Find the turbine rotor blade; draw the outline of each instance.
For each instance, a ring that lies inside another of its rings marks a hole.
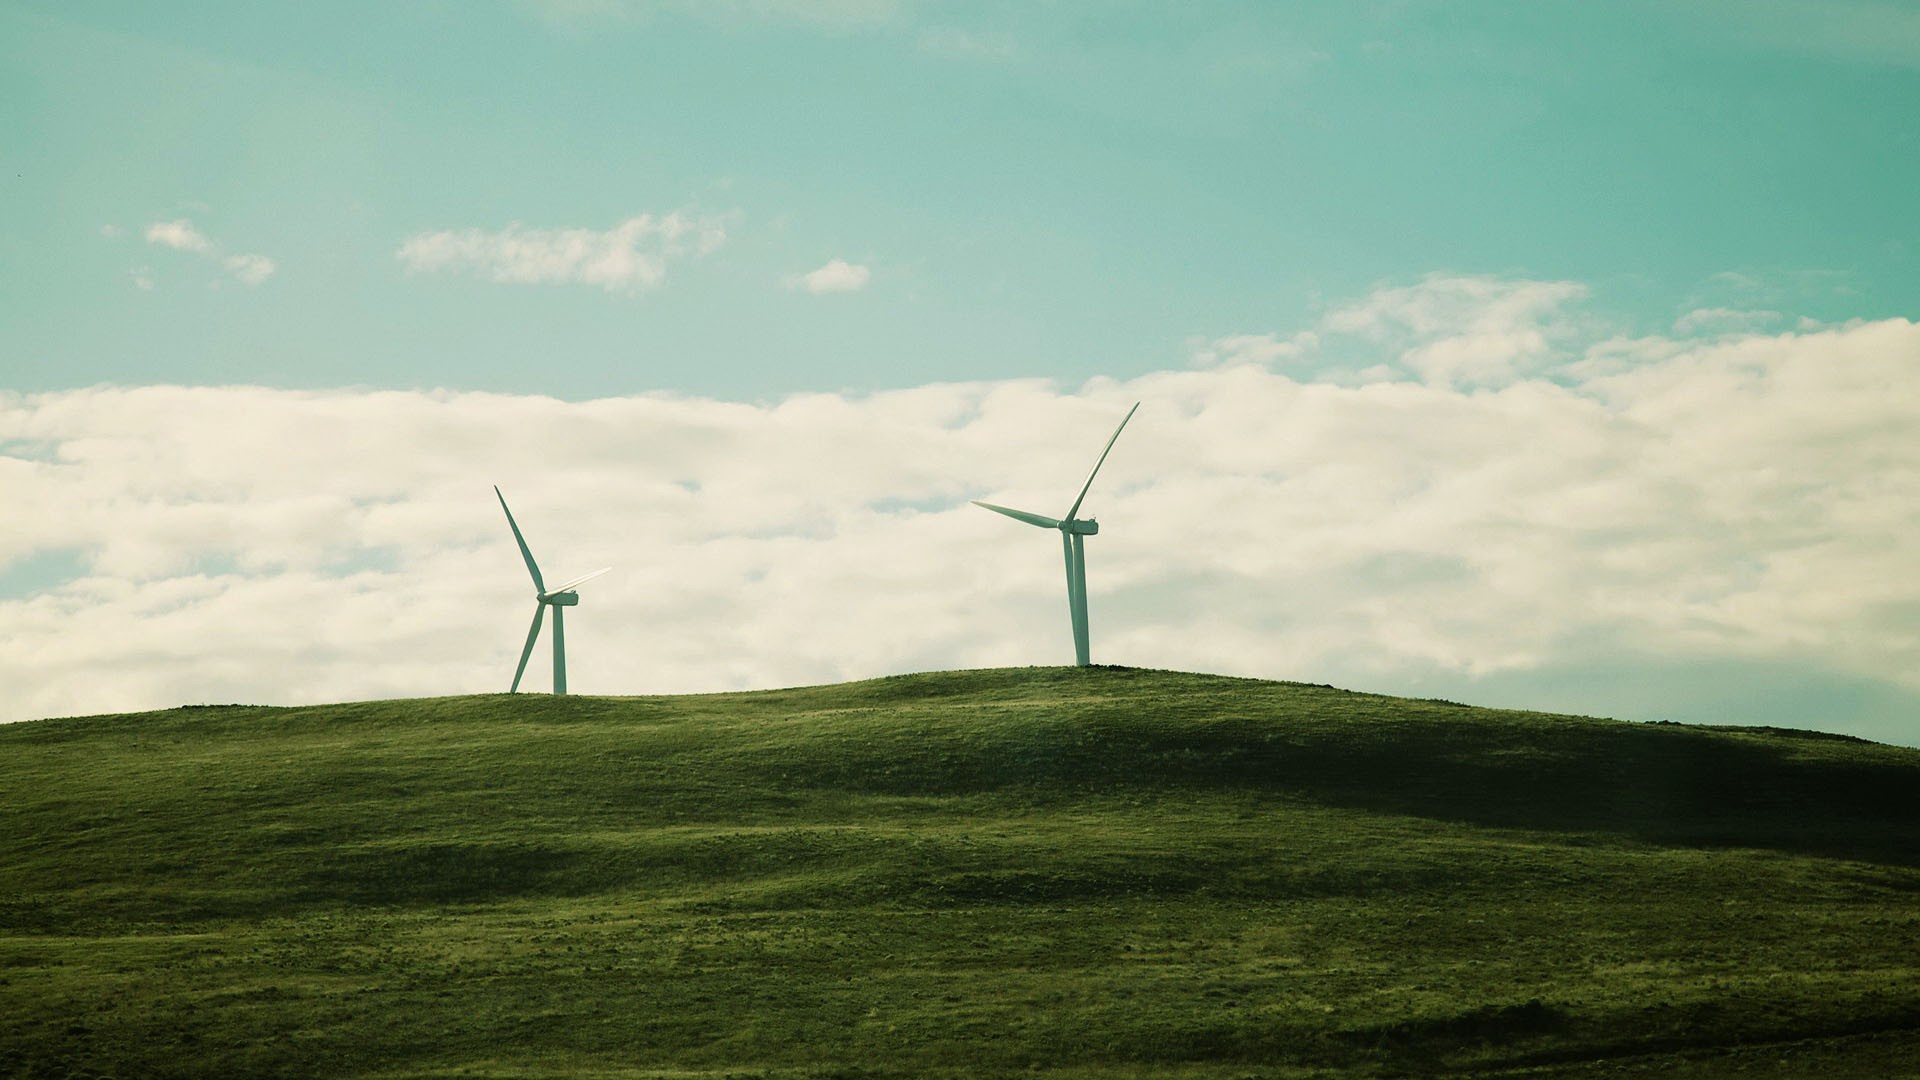
[[[535,615],[510,689],[510,693],[516,692],[528,663],[542,625],[545,603],[537,603]]]
[[[529,549],[497,485],[494,488],[508,520],[514,536],[535,584],[537,592],[543,595],[547,592],[544,586],[541,574]]]
[[[1055,519],[1032,513],[987,503],[975,500],[972,504],[1036,526],[1046,528],[1058,528],[1062,522]]]
[[[554,588],[548,595],[563,593],[585,582],[609,572],[613,567],[606,567],[575,578]]]
[[[1065,516],[1065,520],[1073,520],[1086,496],[1097,473],[1120,434],[1141,403],[1136,402],[1115,430],[1089,474],[1078,496]]]

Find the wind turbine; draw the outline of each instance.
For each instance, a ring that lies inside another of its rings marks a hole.
[[[1137,401],[1113,433],[1071,507],[1061,520],[974,500],[975,505],[1039,527],[1059,530],[1062,536],[1070,613],[1078,666],[1088,666],[1090,662],[1089,638],[1083,537],[1098,534],[1098,522],[1091,518],[1082,520],[1075,517],[1108,453],[1139,405]]]
[[[497,485],[495,490],[536,588],[536,609],[510,692],[516,692],[540,632],[545,611],[550,605],[553,609],[553,694],[563,695],[567,693],[565,669],[563,608],[579,604],[579,594],[573,588],[609,571],[611,567],[603,568],[573,579],[551,591],[546,588],[540,571]]]

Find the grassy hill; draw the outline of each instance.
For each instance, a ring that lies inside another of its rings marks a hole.
[[[1917,1076],[1920,1062],[1920,752],[1807,732],[1635,724],[1379,697],[1315,686],[1098,667],[951,672],[793,690],[665,698],[487,696],[295,708],[211,707],[0,726],[0,1076],[726,1077],[1049,1076],[1297,1077],[1322,1075]]]

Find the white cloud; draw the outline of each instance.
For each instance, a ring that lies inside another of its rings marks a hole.
[[[144,237],[148,242],[215,261],[236,280],[250,287],[258,286],[274,273],[276,268],[273,259],[257,254],[222,254],[221,247],[185,218],[151,223],[144,229]],[[143,267],[133,272],[136,286],[146,291],[153,287],[154,280],[151,269]]]
[[[592,285],[617,292],[657,286],[664,278],[669,259],[712,252],[725,241],[725,219],[676,211],[664,215],[638,214],[603,232],[581,228],[537,229],[514,223],[503,230],[490,232],[474,228],[417,234],[407,239],[395,255],[412,272],[466,271],[503,284],[573,283]]]
[[[1693,12],[1713,19],[1716,34],[1730,28],[1757,43],[1808,56],[1840,61],[1853,65],[1881,64],[1920,69],[1920,12],[1903,0],[1738,0],[1719,0]]]
[[[1413,286],[1378,289],[1362,302],[1335,310],[1325,319],[1325,331],[1356,336],[1397,350],[1399,362],[1428,382],[1443,385],[1495,385],[1540,368],[1557,358],[1559,343],[1575,335],[1580,325],[1562,309],[1587,295],[1586,287],[1574,282],[1513,280],[1484,276],[1431,275]]]
[[[1209,368],[1245,364],[1306,370],[1310,362],[1320,370],[1311,373],[1321,380],[1350,385],[1412,380],[1440,386],[1494,387],[1574,360],[1575,342],[1594,328],[1565,309],[1588,294],[1578,283],[1517,280],[1485,276],[1434,274],[1411,286],[1382,286],[1357,302],[1332,309],[1314,329],[1283,336],[1275,333],[1229,335],[1193,345],[1190,355],[1194,367]]]
[[[859,291],[867,285],[871,276],[870,268],[860,264],[852,264],[837,258],[814,270],[788,279],[789,287],[802,289],[815,295],[831,293]]]
[[[1246,364],[1252,364],[1269,367],[1293,361],[1313,354],[1319,345],[1319,334],[1305,330],[1283,339],[1274,333],[1231,335],[1197,346],[1192,355],[1192,362],[1195,367],[1210,368]]]
[[[1004,33],[963,30],[955,26],[926,28],[919,36],[919,49],[934,55],[973,60],[1004,61],[1018,56],[1019,48],[1014,38]]]
[[[222,260],[223,264],[236,279],[249,286],[256,286],[262,283],[275,272],[276,267],[274,261],[262,255],[252,254],[240,254],[226,257]]]
[[[1622,671],[1689,660],[1821,673],[1920,694],[1920,577],[1912,573],[1911,538],[1920,527],[1920,325],[1893,320],[1766,337],[1560,346],[1585,362],[1487,387],[1399,381],[1356,386],[1300,380],[1251,364],[1158,373],[1066,392],[1040,381],[937,385],[860,397],[811,393],[764,405],[652,395],[579,402],[490,394],[147,387],[0,396],[0,481],[24,512],[0,522],[0,567],[70,552],[80,576],[0,601],[3,719],[212,701],[289,702],[503,690],[524,637],[532,590],[488,485],[500,483],[549,577],[614,565],[569,616],[570,679],[578,693],[664,692],[796,684],[930,668],[1071,661],[1054,540],[965,503],[973,498],[1058,514],[1128,402],[1145,400],[1086,503],[1106,527],[1089,546],[1095,660],[1394,689],[1599,667]],[[1460,311],[1444,327],[1511,323],[1515,289],[1494,290],[1485,320]],[[1386,296],[1346,310],[1407,320],[1407,297]],[[1254,353],[1288,338],[1247,335]]]
[[[690,3],[681,0],[673,6],[703,14],[739,18],[786,20],[834,26],[849,26],[890,23],[901,15],[901,0],[694,0]]]
[[[145,228],[144,235],[149,242],[186,252],[205,252],[211,248],[211,241],[187,219],[151,223]]]
[[[1780,320],[1781,313],[1771,310],[1734,309],[1723,307],[1704,307],[1694,309],[1679,317],[1674,324],[1674,332],[1683,335],[1693,335],[1703,333],[1746,333]]]
[[[1756,292],[1766,287],[1764,280],[1753,274],[1729,270],[1715,273],[1709,276],[1708,281],[1716,285],[1744,292]]]
[[[850,28],[891,23],[901,15],[901,0],[522,0],[539,18],[560,29],[577,30],[618,22],[649,19],[664,15],[695,18],[725,26],[755,25],[780,22],[810,24],[826,28]]]

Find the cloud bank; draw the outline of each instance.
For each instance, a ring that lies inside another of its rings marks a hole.
[[[415,234],[395,254],[411,273],[468,272],[494,282],[520,284],[586,284],[619,293],[658,286],[665,278],[668,261],[685,256],[710,253],[726,241],[724,220],[677,211],[659,216],[644,213],[629,218],[610,229],[598,232],[583,228],[539,229],[514,223],[502,230],[489,232],[474,228]]]
[[[1144,401],[1086,503],[1105,526],[1088,551],[1095,662],[1195,669],[1621,715],[1775,722],[1756,686],[1848,686],[1878,705],[1798,718],[1798,724],[1913,740],[1891,717],[1920,700],[1920,584],[1910,548],[1920,517],[1920,328],[1900,319],[1766,335],[1575,340],[1574,287],[1528,282],[1462,299],[1484,285],[1433,279],[1338,311],[1308,336],[1239,334],[1204,347],[1210,366],[1065,389],[1040,381],[943,384],[861,396],[814,393],[762,405],[651,394],[574,403],[499,394],[143,387],[0,396],[0,482],[26,512],[0,525],[0,567],[67,566],[52,582],[0,599],[5,720],[224,700],[281,703],[504,690],[532,613],[531,587],[489,485],[499,483],[550,578],[612,565],[569,617],[570,682],[577,693],[671,692],[790,685],[934,668],[1072,662],[1056,541],[966,504],[971,499],[1060,513],[1127,404]],[[1672,707],[1635,697],[1634,679],[1663,679],[1680,665],[1721,672],[1720,689]],[[1305,376],[1296,369],[1356,344],[1379,350],[1371,375]],[[544,650],[527,678],[546,686]]]

